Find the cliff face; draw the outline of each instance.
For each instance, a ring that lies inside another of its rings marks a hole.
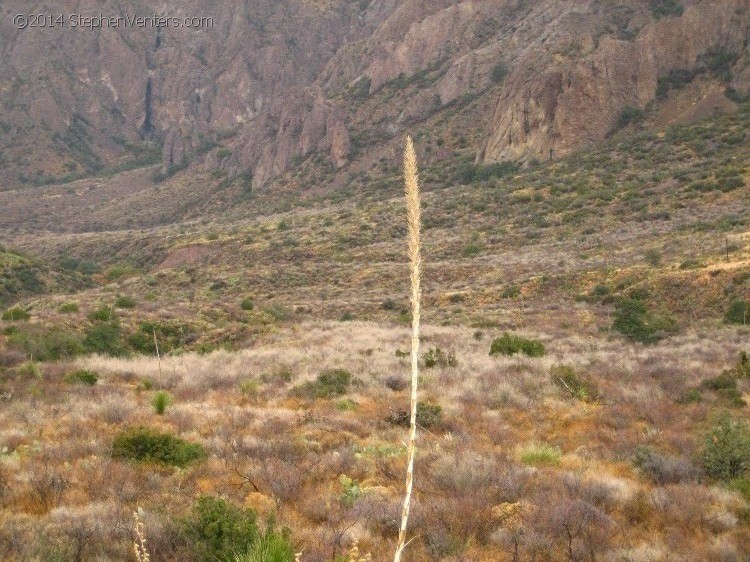
[[[391,137],[404,127],[428,127],[427,120],[438,111],[452,112],[460,100],[485,97],[494,111],[473,116],[478,161],[519,160],[560,155],[604,138],[625,106],[644,107],[655,98],[659,81],[676,69],[695,69],[709,52],[729,53],[731,85],[741,93],[747,90],[749,0],[684,2],[683,10],[674,2],[595,0],[558,1],[342,0],[249,0],[227,3],[163,0],[157,13],[179,18],[190,16],[212,18],[213,25],[196,29],[141,27],[78,29],[57,25],[50,29],[15,29],[13,15],[39,12],[38,3],[28,0],[0,6],[0,128],[0,189],[80,175],[115,166],[133,166],[159,159],[166,174],[190,164],[231,178],[249,170],[257,189],[306,157],[319,154],[336,170],[347,166],[385,139],[365,131],[385,128]],[[150,15],[155,11],[151,3],[138,0],[69,0],[55,4],[54,14]],[[409,94],[397,108],[388,95],[397,86]],[[378,112],[366,100],[382,100]]]

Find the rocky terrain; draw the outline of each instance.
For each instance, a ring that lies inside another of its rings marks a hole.
[[[274,187],[289,169],[326,165],[326,182],[336,186],[388,152],[407,130],[445,137],[445,149],[469,144],[478,163],[556,158],[602,141],[626,115],[654,112],[654,117],[677,122],[716,111],[732,111],[750,86],[747,43],[750,5],[747,0],[695,1],[654,0],[633,2],[607,0],[526,2],[521,0],[464,1],[431,0],[291,1],[250,0],[223,5],[197,0],[186,2],[169,0],[159,4],[159,14],[211,18],[212,24],[195,29],[142,27],[79,29],[64,26],[19,30],[12,23],[13,15],[44,11],[36,2],[18,1],[0,6],[0,96],[2,137],[0,141],[1,190],[52,182],[160,162],[164,176],[189,166],[228,180],[239,178],[254,189]],[[153,5],[140,1],[67,1],[56,5],[57,14],[154,14]],[[689,83],[698,84],[693,96],[678,101],[669,116],[660,116],[653,104]],[[458,122],[472,133],[453,136],[449,132]]]

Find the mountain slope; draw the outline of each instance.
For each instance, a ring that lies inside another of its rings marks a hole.
[[[482,108],[461,124],[474,133],[446,139],[446,148],[469,143],[479,162],[552,158],[603,140],[627,108],[645,109],[666,89],[700,76],[739,97],[748,92],[747,45],[749,4],[747,0],[678,2],[560,1],[443,1],[301,2],[256,0],[219,6],[198,0],[187,3],[168,1],[161,6],[165,15],[211,17],[213,25],[202,28],[12,29],[13,13],[30,13],[37,4],[28,0],[0,8],[0,69],[7,78],[0,90],[3,135],[0,150],[4,170],[0,189],[70,179],[118,166],[133,167],[153,163],[159,150],[163,176],[189,166],[229,178],[242,177],[258,190],[311,157],[328,166],[328,179],[338,177],[337,184],[378,156],[386,143],[408,129],[443,134],[429,119],[442,114],[449,122],[469,100],[483,99]],[[65,13],[153,14],[149,2],[108,0],[97,3],[67,1],[59,9]],[[724,110],[733,103],[724,98],[713,105]]]

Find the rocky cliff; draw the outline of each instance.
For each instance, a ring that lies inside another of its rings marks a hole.
[[[535,2],[516,0],[451,1],[447,0],[247,0],[229,3],[165,0],[157,5],[139,0],[67,0],[41,10],[38,2],[20,0],[0,6],[0,167],[0,189],[72,178],[110,169],[134,167],[160,161],[162,176],[190,167],[211,170],[217,179],[242,177],[256,189],[268,185],[286,171],[309,158],[345,174],[407,129],[442,134],[440,127],[470,102],[481,101],[458,122],[467,135],[444,135],[448,142],[471,143],[478,162],[547,159],[602,140],[613,130],[693,80],[706,85],[701,91],[719,92],[705,109],[731,110],[733,102],[723,97],[725,89],[734,98],[747,94],[750,81],[748,45],[749,0],[694,1],[542,0]],[[182,20],[186,17],[210,18],[210,23],[194,28],[155,25],[72,28],[68,21],[72,14],[116,16],[151,15],[155,12]],[[13,17],[41,12],[67,19],[50,27],[19,29]]]

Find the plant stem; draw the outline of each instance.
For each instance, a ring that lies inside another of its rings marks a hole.
[[[407,136],[404,154],[404,175],[408,220],[408,254],[410,262],[410,273],[412,316],[411,360],[411,402],[407,470],[401,523],[394,562],[400,562],[402,553],[406,545],[406,530],[410,508],[413,485],[414,462],[416,451],[416,435],[417,425],[416,421],[419,371],[418,363],[419,355],[419,339],[421,295],[421,242],[420,238],[421,216],[417,163],[412,139]]]

